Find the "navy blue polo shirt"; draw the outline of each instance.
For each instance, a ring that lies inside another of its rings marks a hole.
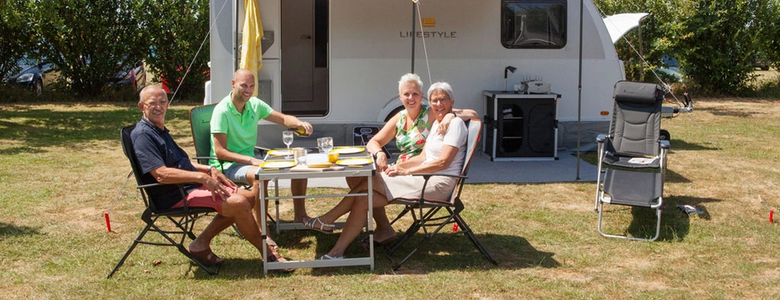
[[[167,128],[161,129],[156,126],[146,119],[142,118],[131,133],[131,138],[135,154],[142,172],[142,181],[144,184],[157,183],[157,180],[152,176],[151,171],[163,166],[191,171],[198,171],[191,162],[186,152],[175,143]],[[157,210],[161,210],[169,208],[183,199],[177,185],[165,185],[147,189],[148,194],[155,205]],[[189,192],[200,187],[201,184],[186,184],[183,186],[185,193]]]

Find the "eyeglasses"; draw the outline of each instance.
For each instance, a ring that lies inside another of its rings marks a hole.
[[[147,106],[152,107],[158,106],[162,107],[166,107],[168,105],[168,101],[160,101],[156,102],[147,102],[143,103]]]
[[[433,105],[437,105],[446,101],[448,101],[451,99],[448,97],[443,97],[445,98],[441,98],[431,99],[430,98],[429,103]]]

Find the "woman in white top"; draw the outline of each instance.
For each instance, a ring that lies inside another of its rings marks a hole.
[[[416,173],[434,173],[459,175],[464,163],[468,130],[464,121],[458,118],[452,119],[446,133],[442,135],[438,134],[438,123],[451,113],[454,102],[451,85],[444,82],[436,82],[428,89],[428,97],[432,112],[436,119],[421,154],[407,160],[388,167],[374,176],[373,197],[374,208],[383,207],[395,198],[418,199],[424,179],[420,176],[410,176]],[[366,221],[367,201],[366,196],[352,196],[345,198],[325,215],[312,219],[310,228],[328,233],[332,232],[334,222],[343,215],[350,212],[345,225],[335,246],[320,259],[341,259],[346,248],[360,233]],[[434,176],[427,184],[425,194],[427,199],[448,200],[458,179],[442,176]],[[368,188],[367,180],[363,180],[354,187],[350,193],[366,192]]]

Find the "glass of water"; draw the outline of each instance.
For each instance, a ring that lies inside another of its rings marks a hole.
[[[287,146],[287,151],[288,153],[287,158],[290,158],[290,147],[293,142],[294,139],[294,135],[293,131],[285,130],[287,131],[283,131],[282,135],[283,139],[283,143]]]
[[[321,137],[323,138],[318,138],[318,146],[320,149],[322,153],[329,153],[333,148],[333,141],[332,137]]]

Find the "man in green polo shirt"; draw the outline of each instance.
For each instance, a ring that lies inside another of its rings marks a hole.
[[[313,131],[312,125],[308,122],[304,122],[294,116],[285,114],[275,111],[263,101],[253,96],[256,81],[252,72],[247,69],[240,69],[235,72],[231,83],[233,92],[224,98],[215,106],[211,121],[212,144],[211,151],[211,156],[223,161],[223,172],[228,178],[237,183],[253,184],[255,180],[254,174],[263,160],[254,156],[254,150],[257,139],[258,120],[264,119],[288,128],[302,125],[310,135]],[[294,199],[295,222],[302,222],[308,218],[305,207],[305,198]],[[307,179],[293,179],[291,183],[291,193],[295,196],[302,196],[306,194]],[[217,168],[220,164],[217,160],[213,160],[209,163]],[[255,210],[255,218],[259,221],[260,208]],[[267,188],[267,180],[264,184]]]

